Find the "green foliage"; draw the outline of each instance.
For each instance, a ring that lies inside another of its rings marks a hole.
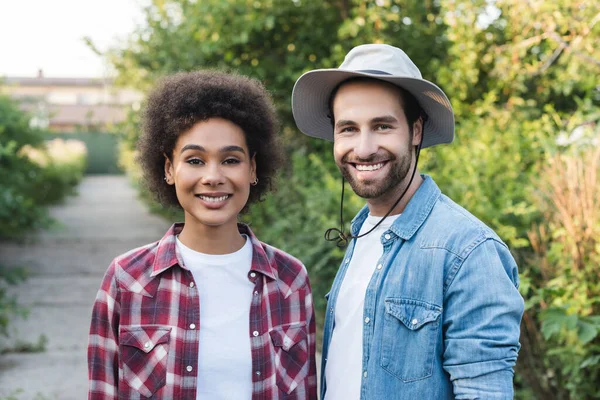
[[[42,132],[30,128],[28,115],[20,110],[15,102],[7,97],[0,95],[0,240],[17,239],[34,229],[48,226],[51,221],[48,215],[47,206],[56,203],[72,192],[77,183],[81,180],[86,163],[85,156],[85,148],[79,143],[56,141],[46,143]],[[25,279],[25,272],[23,268],[8,268],[0,263],[0,335],[8,335],[7,329],[11,318],[17,315],[24,315],[25,311],[17,305],[16,300],[7,294],[8,285],[15,285]]]
[[[19,306],[14,298],[8,296],[7,292],[9,285],[16,285],[24,281],[27,276],[25,268],[15,268],[9,269],[3,268],[0,264],[0,335],[8,336],[8,328],[10,319],[16,316],[26,316],[28,311]]]
[[[527,299],[522,336],[523,345],[521,374],[528,384],[539,386],[538,394],[551,394],[556,398],[597,398],[600,394],[600,389],[597,384],[600,379],[600,284],[598,278],[598,267],[600,263],[600,206],[597,201],[600,196],[600,148],[573,146],[566,153],[552,156],[541,172],[543,177],[535,187],[536,206],[544,216],[543,220],[529,231],[529,237],[534,251],[523,276],[521,291]],[[531,373],[542,369],[545,373]]]
[[[81,180],[86,163],[85,148],[76,143],[57,140],[47,143],[43,133],[29,126],[29,117],[19,109],[17,103],[5,96],[0,96],[0,239],[21,237],[29,229],[46,226],[50,221],[44,206],[56,203],[72,192],[76,184]]]
[[[24,229],[41,227],[49,222],[46,211],[37,204],[36,197],[36,187],[31,184],[41,172],[41,168],[20,152],[25,146],[41,146],[43,142],[42,134],[30,128],[27,115],[19,110],[16,103],[4,96],[0,96],[0,238],[15,237]]]
[[[85,132],[53,133],[48,132],[44,135],[47,140],[54,139],[62,139],[66,141],[75,140],[83,142],[87,150],[87,163],[85,170],[85,175],[106,174],[120,174],[123,172],[119,169],[118,162],[118,146],[120,133],[104,132]]]
[[[0,349],[0,354],[17,353],[34,353],[45,352],[48,344],[48,339],[46,335],[42,334],[38,338],[37,342],[33,343],[20,340],[17,341],[12,347],[4,349]]]
[[[340,210],[341,180],[338,173],[332,173],[332,160],[322,158],[316,153],[309,153],[305,151],[293,152],[291,160],[292,171],[283,172],[280,181],[279,189],[259,205],[255,205],[244,219],[250,224],[260,239],[299,257],[309,270],[316,308],[322,323],[321,314],[326,304],[324,296],[328,291],[344,253],[344,249],[336,247],[335,242],[324,241],[324,233],[327,228],[340,227]],[[345,191],[344,210],[346,232],[349,228],[349,217],[364,205],[362,200],[355,196],[347,184]],[[320,187],[309,183],[311,182],[320,182]]]
[[[518,398],[593,398],[600,395],[594,387],[600,370],[597,327],[598,305],[598,242],[570,241],[574,234],[552,218],[551,206],[539,201],[540,193],[554,193],[545,179],[567,177],[567,168],[548,171],[554,154],[568,152],[575,143],[598,143],[600,120],[600,95],[597,88],[600,71],[600,4],[596,2],[535,0],[526,2],[515,0],[448,0],[415,2],[403,0],[229,0],[153,0],[145,10],[146,22],[125,45],[107,53],[122,83],[146,91],[161,75],[202,68],[233,70],[262,80],[272,93],[283,123],[282,131],[290,162],[280,174],[279,190],[244,216],[261,239],[299,257],[309,269],[318,312],[323,312],[324,299],[344,252],[322,238],[325,229],[339,226],[340,175],[332,161],[331,144],[302,136],[292,122],[289,99],[294,82],[306,70],[338,66],[350,47],[365,43],[386,43],[403,48],[420,68],[424,77],[436,83],[450,96],[456,117],[456,141],[451,145],[422,151],[421,171],[431,174],[444,192],[479,217],[508,243],[520,266],[523,294],[528,306],[522,328],[522,347],[516,377]],[[125,131],[121,161],[128,171],[136,171],[131,159],[139,130],[139,113],[132,113]],[[347,189],[343,213],[347,224],[364,203]],[[576,221],[594,219],[587,214]]]

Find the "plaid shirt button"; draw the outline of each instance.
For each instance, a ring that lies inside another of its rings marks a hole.
[[[194,282],[190,282],[189,286],[191,287],[189,288],[193,288],[195,286]]]
[[[192,330],[196,328],[196,325],[193,323],[189,326],[191,330],[192,328]]]
[[[259,375],[260,377],[261,373],[260,371],[256,371],[255,373],[258,377]]]
[[[147,342],[144,344],[144,348],[148,349],[149,348],[150,348],[152,344],[151,342]]]
[[[190,372],[193,370],[192,366],[187,366],[186,369],[189,373]]]
[[[253,334],[254,337],[256,337],[260,334],[259,333],[258,331],[254,331]]]
[[[256,277],[256,273],[252,272],[251,271],[250,276],[251,278],[255,278]]]

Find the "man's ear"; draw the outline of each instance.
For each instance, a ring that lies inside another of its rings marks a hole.
[[[164,171],[164,178],[167,184],[172,185],[174,184],[174,180],[173,178],[174,174],[172,161],[170,159],[164,152],[163,154],[165,158]]]
[[[421,139],[423,134],[423,121],[422,117],[420,117],[414,122],[413,127],[413,131],[412,144],[413,146],[417,146],[421,143]]]

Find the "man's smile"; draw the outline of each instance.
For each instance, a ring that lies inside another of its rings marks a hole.
[[[352,163],[353,166],[359,171],[373,171],[378,170],[383,167],[386,163],[387,162],[380,162],[378,163]]]

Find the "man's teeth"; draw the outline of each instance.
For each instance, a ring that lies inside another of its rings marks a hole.
[[[366,165],[356,164],[356,169],[360,171],[372,171],[380,169],[382,166],[383,168],[384,163],[377,163],[379,164]]]
[[[228,195],[217,197],[213,197],[209,196],[199,195],[198,197],[203,200],[211,202],[218,202],[226,200],[229,196]]]

